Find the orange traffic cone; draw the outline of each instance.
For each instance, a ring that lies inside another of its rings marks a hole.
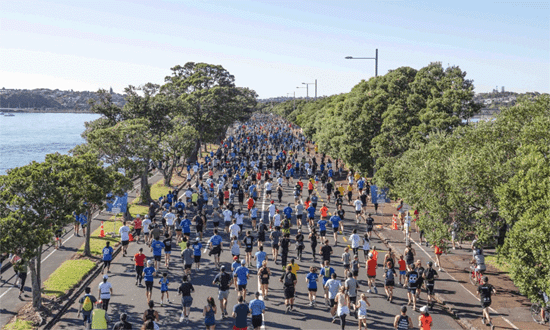
[[[129,240],[131,243],[134,239],[132,234],[130,232],[129,236]]]
[[[100,232],[99,237],[101,237],[101,238],[105,237],[105,235],[103,222],[102,220],[100,228]]]
[[[394,214],[392,218],[392,230],[399,230],[397,224],[397,216]]]

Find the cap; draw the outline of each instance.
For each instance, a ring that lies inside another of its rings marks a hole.
[[[245,265],[246,264],[246,260],[242,259],[244,260],[241,260],[241,265]]]
[[[405,313],[406,311],[407,313],[407,306],[402,306],[401,308],[401,312]]]
[[[427,313],[428,311],[428,306],[424,306],[422,307],[421,307],[419,311],[422,313]]]
[[[234,260],[238,260],[238,256],[234,256],[233,259]]]
[[[108,275],[106,273],[103,277],[103,279],[108,279]]]
[[[372,253],[368,253],[368,257],[370,258],[374,256],[373,255]]]

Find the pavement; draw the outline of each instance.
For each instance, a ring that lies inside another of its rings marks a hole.
[[[340,329],[339,321],[332,325],[328,309],[324,305],[321,289],[316,307],[308,307],[307,285],[304,279],[311,266],[318,266],[318,262],[313,262],[309,242],[306,238],[303,261],[298,263],[301,269],[298,273],[298,280],[295,310],[285,315],[282,285],[277,279],[282,273],[282,267],[269,260],[269,266],[272,270],[269,299],[266,303],[267,310],[264,319],[263,329]],[[207,297],[214,297],[217,303],[217,287],[211,284],[218,270],[214,268],[213,258],[203,254],[201,261],[201,270],[192,274],[191,282],[195,288],[189,323],[180,323],[181,306],[177,291],[183,270],[179,247],[174,244],[169,271],[163,265],[159,272],[168,272],[172,284],[169,291],[171,303],[160,306],[160,286],[156,277],[152,298],[156,302],[155,309],[159,312],[161,329],[192,328],[201,328],[205,325],[202,313]],[[141,326],[142,313],[148,308],[145,296],[145,288],[135,286],[133,263],[131,258],[143,244],[134,243],[130,244],[127,258],[119,254],[112,263],[109,279],[113,286],[114,293],[111,299],[108,313],[113,321],[117,321],[121,313],[127,313],[129,322],[136,326]],[[395,315],[399,314],[400,307],[407,303],[406,290],[402,288],[395,288],[393,304],[387,301],[384,294],[381,270],[379,270],[377,281],[378,294],[370,293],[366,294],[371,305],[368,312],[368,329],[392,329]],[[431,313],[434,320],[433,329],[462,329],[445,308],[436,306]],[[78,303],[74,303],[53,329],[79,329],[83,328],[81,319],[77,318]],[[340,234],[332,259],[332,265],[335,269],[339,279],[343,280],[343,268],[340,259],[346,243]],[[360,233],[365,231],[365,224],[356,225],[352,208],[346,205],[345,236],[349,237],[351,230],[357,226]],[[225,267],[230,270],[231,258],[227,234],[223,234],[225,250],[220,258]],[[247,301],[253,300],[253,294],[257,289],[257,275],[255,270],[251,268],[251,275],[249,280]],[[362,254],[360,260],[362,264],[359,277],[360,293],[366,292],[366,274]],[[277,205],[281,210],[289,202],[293,202],[292,188],[284,185],[283,203]],[[221,319],[219,312],[216,316],[217,328],[228,329],[232,327],[234,318]],[[232,289],[229,299],[228,308],[229,314],[237,301],[237,293]],[[210,220],[206,227],[203,243],[214,233]],[[373,237],[372,244],[377,245],[383,257],[384,245],[381,240]],[[408,314],[417,327],[419,314],[411,309]],[[97,296],[97,288],[101,279],[99,277],[91,283],[92,292]],[[347,328],[357,328],[357,321],[352,317],[348,317]],[[265,242],[264,248],[272,261],[270,243]],[[264,199],[259,200],[259,209],[265,207],[269,202]],[[292,246],[288,259],[297,256]],[[249,219],[245,218],[245,230],[250,229]],[[152,253],[146,247],[144,253],[151,259]],[[295,224],[291,232],[293,237],[297,230]],[[369,211],[375,211],[370,204]]]
[[[17,315],[18,311],[25,305],[32,300],[30,270],[25,285],[25,290],[22,299],[18,298],[19,291],[14,285],[16,277],[12,267],[4,267],[0,284],[0,328],[3,328],[10,320],[13,316]],[[66,226],[62,240],[63,245],[60,249],[56,250],[53,245],[47,245],[43,247],[41,269],[42,283],[65,261],[71,259],[84,242],[84,238],[80,230],[80,237],[74,236],[74,226],[71,224]],[[107,212],[103,212],[99,214],[95,212],[92,217],[91,228],[92,232],[100,226],[101,222],[109,219],[113,215]],[[161,174],[158,173],[149,178],[149,183],[154,183],[163,178]],[[129,202],[136,197],[134,188],[129,194]],[[5,260],[4,265],[9,262]],[[139,187],[139,179],[137,184]]]

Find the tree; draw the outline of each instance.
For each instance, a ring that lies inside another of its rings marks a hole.
[[[193,152],[190,157],[191,161],[195,161],[203,142],[219,142],[228,127],[235,121],[242,117],[246,109],[253,109],[256,103],[256,92],[247,88],[240,88],[235,86],[234,77],[226,70],[222,66],[203,63],[188,62],[183,66],[178,65],[172,68],[172,75],[165,78],[165,83],[161,88],[161,93],[174,100],[175,111],[186,119],[187,123],[194,128],[198,135]]]

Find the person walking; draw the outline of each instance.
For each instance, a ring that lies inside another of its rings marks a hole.
[[[228,313],[227,312],[227,303],[230,291],[229,290],[233,282],[230,274],[226,272],[225,266],[220,266],[220,272],[217,274],[212,283],[214,285],[218,284],[218,299],[220,302],[220,306],[222,317],[223,318],[227,317]]]
[[[78,318],[82,314],[85,327],[86,330],[90,329],[91,321],[92,311],[97,300],[91,293],[91,288],[86,286],[85,291],[85,295],[79,300],[80,306],[77,315]]]
[[[185,321],[187,324],[189,321],[189,316],[190,310],[193,300],[191,295],[194,291],[194,286],[190,283],[187,275],[183,275],[181,284],[178,290],[178,294],[181,295],[182,313],[180,318],[180,322]]]
[[[238,304],[234,306],[232,314],[232,317],[235,318],[235,322],[233,328],[233,330],[247,330],[248,326],[248,314],[250,314],[250,310],[248,306],[244,301],[244,297],[240,296],[239,296],[238,300]]]
[[[213,297],[208,297],[207,300],[207,304],[203,309],[203,313],[205,325],[207,330],[214,330],[216,325],[215,316],[217,312],[217,308]]]
[[[297,279],[296,275],[292,273],[292,266],[286,266],[286,271],[280,278],[280,282],[283,283],[284,294],[286,310],[285,313],[287,313],[294,310],[295,287],[297,283]]]
[[[127,315],[126,313],[122,313],[120,316],[120,321],[114,324],[116,325],[113,326],[113,330],[131,330],[132,328],[132,324],[128,322],[127,321]]]
[[[263,322],[263,315],[265,312],[265,302],[258,298],[260,298],[260,292],[255,292],[255,299],[252,300],[249,304],[249,309],[251,314],[251,318],[252,324],[254,330],[260,330],[261,327]]]
[[[401,309],[401,314],[396,316],[394,320],[394,328],[398,330],[405,330],[410,329],[414,326],[413,325],[411,318],[406,314],[407,310],[407,306],[402,306]]]

